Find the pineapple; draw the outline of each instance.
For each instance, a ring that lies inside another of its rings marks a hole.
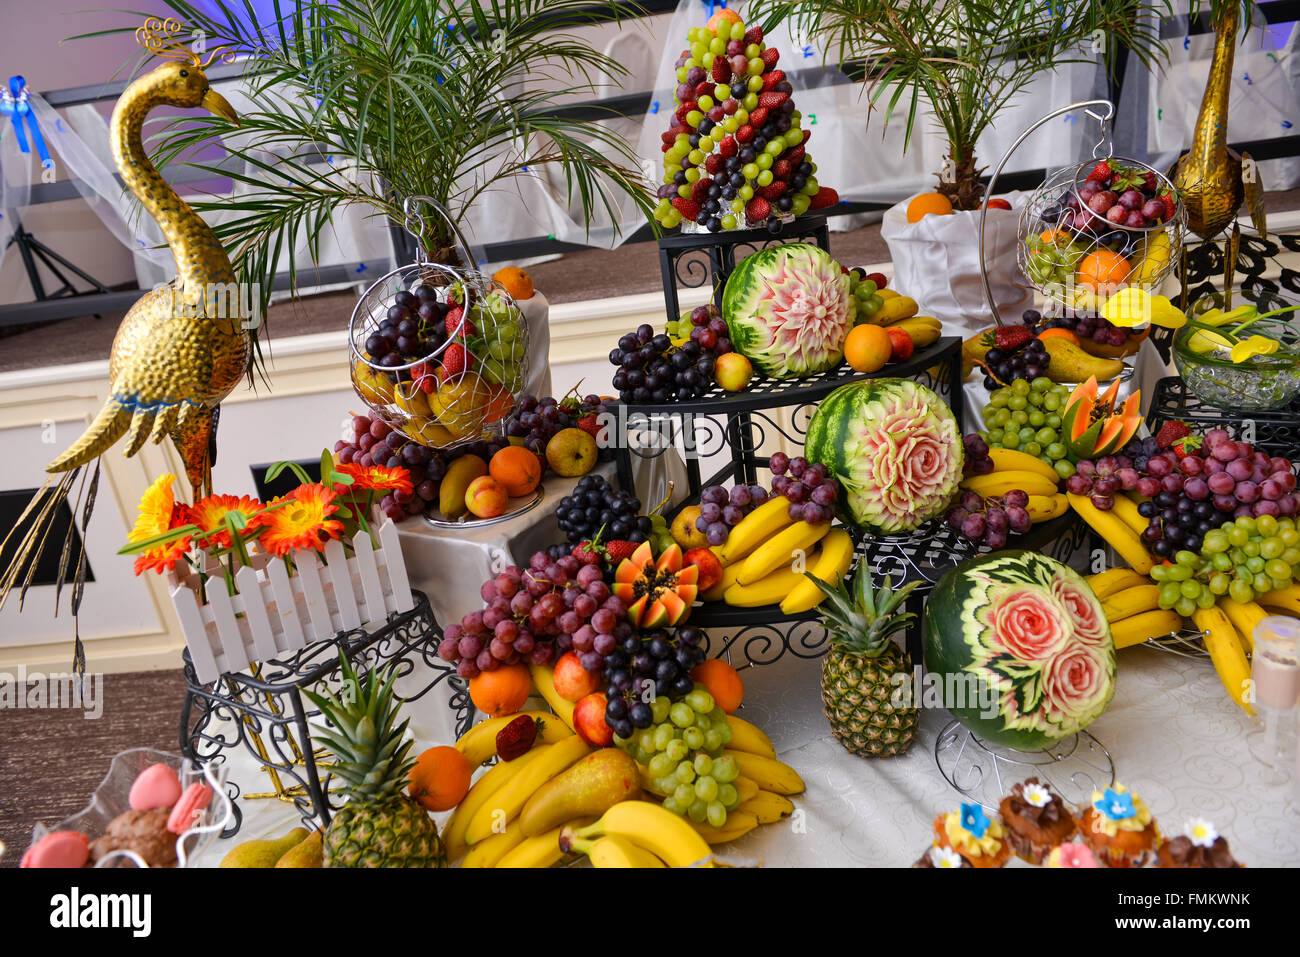
[[[345,783],[340,792],[349,800],[332,818],[324,836],[323,849],[325,867],[440,867],[446,865],[437,826],[425,809],[403,792],[413,760],[407,757],[413,742],[403,739],[408,721],[394,727],[398,708],[393,688],[395,669],[391,665],[378,675],[370,671],[360,680],[341,653],[343,683],[340,695],[305,692],[333,728],[316,736],[336,757],[331,772]]]
[[[896,689],[891,676],[901,672],[911,678],[913,664],[908,654],[896,646],[890,636],[917,616],[897,611],[919,582],[912,582],[894,592],[887,576],[879,589],[873,589],[870,571],[862,562],[855,577],[855,595],[842,584],[832,586],[812,575],[807,576],[826,594],[828,601],[823,604],[822,622],[829,632],[830,647],[823,661],[821,686],[824,709],[834,735],[848,751],[868,758],[903,754],[911,745],[917,732],[918,714],[916,707],[896,707],[890,700]]]

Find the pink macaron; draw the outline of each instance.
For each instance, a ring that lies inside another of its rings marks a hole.
[[[82,868],[89,858],[89,842],[85,835],[72,831],[63,830],[48,833],[35,844],[28,848],[21,859],[20,868]]]
[[[211,801],[214,793],[212,788],[200,782],[192,782],[174,805],[167,822],[167,831],[181,836],[193,826]]]
[[[181,797],[182,789],[180,781],[175,771],[166,764],[157,763],[148,767],[138,775],[131,787],[129,794],[129,803],[132,810],[143,811],[172,807]]]

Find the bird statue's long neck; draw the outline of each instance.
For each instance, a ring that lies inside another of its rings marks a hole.
[[[1239,4],[1234,0],[1228,0],[1221,16],[1215,22],[1216,40],[1206,88],[1194,132],[1189,157],[1205,170],[1227,150],[1227,114],[1239,19]]]
[[[211,229],[175,191],[155,168],[144,147],[142,131],[145,118],[152,108],[163,102],[153,88],[152,75],[145,75],[131,85],[119,100],[111,120],[111,149],[126,186],[137,198],[162,231],[173,253],[181,286],[188,294],[200,294],[206,283],[233,282],[234,272],[220,242]]]

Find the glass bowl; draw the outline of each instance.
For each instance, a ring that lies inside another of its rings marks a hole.
[[[1276,410],[1291,404],[1300,394],[1300,362],[1289,356],[1257,356],[1240,363],[1231,362],[1227,348],[1216,348],[1203,354],[1188,347],[1190,338],[1198,329],[1189,325],[1179,329],[1174,338],[1173,353],[1174,364],[1189,389],[1204,402],[1229,412],[1256,412]]]
[[[65,830],[79,832],[92,841],[106,833],[110,822],[130,808],[129,792],[137,776],[149,766],[159,763],[166,764],[178,773],[183,789],[197,781],[205,782],[214,792],[213,797],[192,828],[176,838],[177,867],[191,866],[196,857],[211,844],[234,819],[233,805],[225,790],[225,766],[196,765],[181,756],[148,748],[135,748],[118,753],[112,760],[108,773],[93,793],[90,804],[83,810],[51,827],[39,823],[33,828],[32,845],[51,832]],[[95,867],[148,866],[133,851],[121,850],[106,854],[96,863]]]

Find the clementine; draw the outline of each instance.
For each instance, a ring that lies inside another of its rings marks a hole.
[[[909,223],[914,223],[928,215],[949,215],[953,213],[953,208],[948,198],[940,193],[922,193],[913,198],[908,204],[906,216]]]
[[[709,19],[706,24],[706,28],[716,33],[721,25],[725,22],[729,25],[735,23],[742,22],[741,17],[733,10],[724,7],[716,11]]]
[[[1037,338],[1043,340],[1054,338],[1061,338],[1072,343],[1076,346],[1080,346],[1080,341],[1077,335],[1072,331],[1068,329],[1060,327],[1049,328],[1038,334]]]
[[[1076,280],[1078,285],[1097,291],[1106,287],[1114,287],[1124,282],[1130,271],[1130,264],[1126,258],[1118,253],[1104,248],[1094,251],[1083,258],[1079,263]]]
[[[744,691],[743,684],[736,669],[722,659],[709,659],[694,668],[690,673],[693,680],[703,684],[718,706],[729,714],[734,713],[742,703]]]
[[[469,681],[470,698],[477,708],[492,717],[500,717],[518,712],[523,706],[531,691],[531,678],[528,670],[523,664],[503,665],[489,671],[482,671]]]
[[[532,298],[535,293],[535,289],[533,281],[527,272],[517,267],[504,267],[493,274],[493,279],[501,284],[514,300],[520,302]]]
[[[524,447],[511,445],[503,448],[494,455],[489,463],[489,474],[503,486],[511,497],[519,497],[532,493],[541,482],[543,471],[542,462],[536,454]]]
[[[472,769],[467,758],[454,747],[440,746],[425,750],[408,773],[408,794],[426,809],[432,811],[446,811],[458,805],[464,798],[470,787]]]
[[[846,337],[843,348],[846,361],[856,372],[869,373],[880,370],[889,360],[892,350],[890,338],[884,327],[864,323],[853,328]]]

